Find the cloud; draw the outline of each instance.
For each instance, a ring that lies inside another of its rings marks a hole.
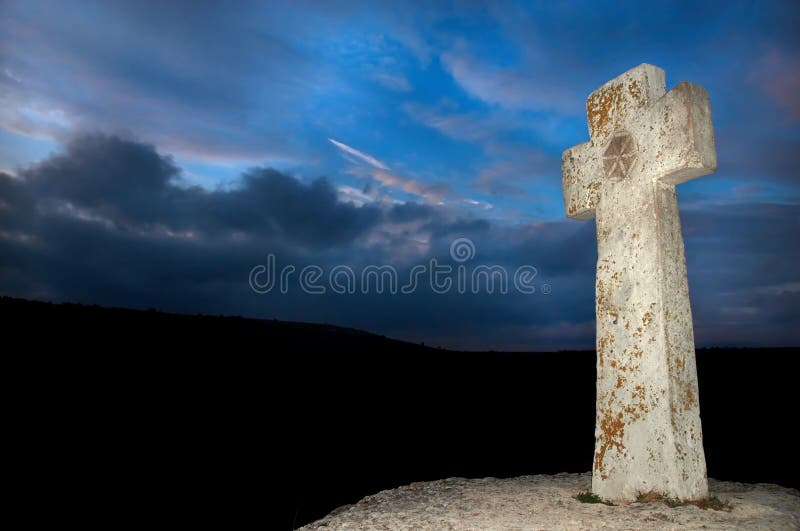
[[[482,62],[462,51],[448,51],[441,55],[442,65],[465,91],[487,103],[511,109],[523,109],[544,111],[555,110],[563,113],[572,114],[582,111],[582,99],[574,89],[558,82],[564,79],[554,75],[544,76],[524,66],[514,68],[489,65]]]
[[[774,295],[782,295],[787,294],[800,293],[800,282],[787,282],[782,284],[776,285],[764,286],[755,290],[758,294]]]
[[[497,123],[493,123],[486,117],[466,113],[448,112],[429,106],[413,103],[405,103],[402,108],[405,113],[414,120],[452,139],[470,142],[478,142],[487,140],[497,133],[499,128]]]
[[[18,177],[0,174],[0,292],[7,295],[189,312],[226,313],[336,323],[427,343],[472,348],[591,348],[594,343],[594,282],[596,246],[594,223],[569,220],[509,225],[474,216],[448,205],[341,201],[341,192],[323,178],[306,183],[266,167],[245,171],[236,187],[214,191],[176,186],[173,181],[182,169],[152,146],[129,139],[97,134],[77,137],[60,152],[38,164],[20,169]],[[800,327],[797,268],[799,248],[785,245],[800,231],[800,204],[741,204],[682,209],[697,342],[701,345],[728,344],[751,345],[797,344]],[[279,265],[317,265],[328,271],[336,264],[359,269],[369,264],[393,264],[405,280],[412,266],[435,259],[448,264],[451,241],[465,237],[472,240],[477,253],[466,265],[497,264],[512,272],[522,264],[536,267],[538,282],[549,284],[553,293],[530,296],[513,293],[503,296],[433,293],[426,285],[409,295],[358,294],[347,298],[334,294],[313,297],[296,289],[286,294],[255,295],[248,287],[247,274],[254,265],[264,263],[267,252],[275,254]]]
[[[383,163],[372,156],[358,150],[338,141],[328,137],[329,142],[344,152],[351,155],[375,168],[382,170],[388,170],[389,168]]]
[[[531,196],[530,192],[526,192],[520,184],[524,175],[516,165],[506,162],[500,162],[491,165],[480,170],[475,180],[475,186],[484,193],[494,196],[526,198]]]
[[[374,202],[375,198],[361,190],[346,185],[342,185],[337,188],[339,196],[339,200],[346,203],[348,202],[358,206],[362,206],[368,203]]]
[[[415,263],[426,263],[433,256],[449,261],[449,243],[456,237],[474,237],[482,258],[512,265],[519,256],[509,250],[519,246],[521,235],[515,231],[508,235],[485,219],[463,217],[458,209],[409,202],[400,204],[341,201],[341,192],[323,178],[307,183],[268,168],[254,168],[244,173],[236,186],[223,190],[177,187],[173,181],[182,172],[170,157],[158,153],[152,145],[113,136],[94,134],[75,137],[61,152],[22,170],[17,178],[0,173],[0,293],[16,296],[191,312],[232,313],[340,323],[412,339],[423,333],[433,342],[476,333],[475,321],[488,328],[504,321],[526,323],[537,314],[543,331],[551,315],[563,315],[573,299],[565,293],[560,304],[548,306],[520,297],[488,302],[499,314],[482,318],[488,303],[477,296],[464,300],[438,296],[425,287],[401,299],[362,294],[346,301],[339,296],[312,297],[297,290],[284,296],[259,297],[249,290],[246,277],[253,266],[264,262],[267,253],[275,253],[280,264],[363,267],[368,264],[394,264],[404,276]],[[565,256],[549,247],[561,241],[553,237],[548,245],[530,247],[524,260],[541,259],[544,268]],[[593,235],[585,226],[560,223],[550,226],[554,234],[578,230]],[[544,231],[525,235],[526,240],[544,235]],[[592,284],[587,270],[587,290]]]
[[[355,157],[354,164],[346,172],[361,178],[368,177],[383,186],[417,196],[429,202],[440,202],[450,189],[447,185],[440,183],[426,183],[416,179],[401,176],[390,170],[388,166],[372,156],[331,138],[327,140],[346,154]],[[368,167],[362,167],[361,162],[366,163]]]
[[[368,181],[362,192],[374,200],[392,203],[400,203],[405,202],[395,196],[397,192],[411,195],[430,203],[439,203],[450,194],[450,187],[444,183],[428,183],[421,180],[402,176],[390,171],[357,165],[353,165],[344,171],[362,180],[366,179]]]
[[[0,126],[20,134],[63,141],[65,136],[84,129],[115,131],[130,131],[183,157],[223,164],[277,162],[293,163],[310,158],[305,141],[285,132],[302,106],[334,92],[339,84],[331,69],[296,45],[290,28],[302,29],[291,10],[275,9],[270,17],[261,17],[257,30],[252,21],[259,16],[259,4],[242,2],[237,9],[222,12],[212,3],[197,2],[189,9],[177,5],[160,7],[157,12],[133,2],[89,3],[78,11],[19,4],[4,6],[0,32],[10,37],[0,60]]]
[[[34,138],[57,139],[63,150],[42,160],[57,142],[22,139],[0,130],[0,167],[14,167],[0,176],[0,289],[7,293],[169,309],[236,313],[335,322],[419,340],[491,346],[593,344],[594,226],[563,220],[559,173],[560,151],[586,139],[585,95],[611,77],[644,60],[667,67],[669,85],[683,78],[708,87],[714,113],[720,169],[716,175],[683,186],[703,201],[681,201],[698,342],[798,342],[796,251],[791,244],[797,234],[797,101],[796,6],[787,4],[758,10],[737,6],[692,6],[692,15],[715,23],[702,28],[674,22],[685,19],[689,8],[663,4],[646,25],[635,7],[565,10],[557,6],[434,4],[405,9],[392,4],[269,3],[243,2],[233,11],[210,2],[153,6],[131,1],[83,3],[81,9],[30,2],[5,3],[0,18],[0,126]],[[457,236],[474,239],[481,259],[506,264],[533,263],[554,286],[552,298],[435,297],[421,293],[406,298],[252,297],[241,276],[268,251],[299,264],[407,262],[448,255],[448,243]],[[365,153],[339,141],[360,138],[379,142],[384,152]],[[193,187],[191,171],[210,180],[206,190]],[[85,129],[116,133],[72,137]],[[756,308],[749,316],[721,308]],[[223,190],[213,185],[220,180],[234,181]]]
[[[431,184],[427,184],[417,180],[402,177],[388,171],[379,170],[370,172],[371,177],[383,185],[386,186],[399,189],[403,191],[420,197],[430,202],[439,202],[449,191],[449,187],[441,183]]]
[[[733,345],[794,345],[799,339],[786,329],[786,324],[800,320],[797,310],[800,299],[800,291],[795,289],[800,281],[795,263],[800,262],[800,248],[786,245],[800,229],[800,204],[750,203],[723,205],[705,205],[701,208],[687,208],[682,211],[690,286],[696,334],[702,344]],[[732,311],[723,308],[741,308],[746,310]]]
[[[16,181],[19,192],[27,194],[36,205],[35,210],[61,218],[108,219],[115,230],[141,232],[154,231],[191,232],[201,239],[227,238],[235,234],[260,238],[285,239],[315,247],[329,245],[357,237],[379,221],[381,212],[369,206],[359,207],[337,201],[337,192],[326,179],[318,179],[308,184],[271,169],[255,168],[244,173],[238,186],[228,190],[209,191],[198,188],[180,188],[173,182],[182,172],[170,158],[157,153],[153,146],[112,136],[94,134],[77,137],[68,144],[66,150],[24,170]]]
[[[397,92],[410,92],[412,88],[407,78],[401,74],[381,72],[374,74],[373,78],[384,87]]]
[[[788,114],[788,117],[795,121],[800,120],[800,54],[796,50],[792,53],[787,53],[777,49],[772,49],[764,55],[756,65],[750,79],[761,87],[764,93],[773,100],[776,105]]]
[[[542,184],[548,180],[552,181],[560,176],[560,160],[539,150],[525,146],[503,145],[490,144],[487,150],[493,157],[493,161],[479,170],[474,182],[476,188],[491,196],[528,198],[544,202],[550,201],[550,197],[544,192]]]
[[[542,149],[520,139],[545,136],[543,124],[533,119],[524,122],[520,117],[495,110],[488,113],[467,113],[417,104],[409,103],[403,106],[403,110],[414,120],[455,140],[478,144],[489,161],[481,163],[474,171],[473,184],[478,191],[495,197],[512,198],[544,199],[542,192],[536,193],[532,189],[543,180],[558,177],[560,173],[560,158],[555,154],[547,154]]]

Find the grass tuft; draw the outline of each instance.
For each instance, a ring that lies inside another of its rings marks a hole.
[[[604,500],[597,495],[593,493],[589,492],[581,492],[573,497],[580,502],[593,504],[600,503],[605,505],[611,506],[615,505],[611,502]]]
[[[730,512],[733,508],[731,502],[721,500],[715,496],[710,496],[710,497],[699,500],[691,503],[702,509],[706,510],[710,509],[718,511],[723,511]]]
[[[642,503],[661,502],[671,508],[683,506],[692,505],[705,510],[711,509],[712,510],[730,512],[733,508],[730,502],[721,500],[715,496],[704,498],[697,500],[682,500],[667,497],[657,492],[651,491],[652,492],[641,493],[637,496],[636,501]]]

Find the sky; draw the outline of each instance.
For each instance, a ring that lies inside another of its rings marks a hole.
[[[594,347],[595,223],[565,218],[561,182],[561,152],[588,139],[585,104],[588,94],[608,80],[643,62],[665,69],[668,88],[688,80],[708,89],[716,136],[719,171],[678,187],[697,345],[702,346],[800,346],[800,180],[800,5],[795,2],[448,2],[63,2],[0,1],[0,294],[43,300],[329,323],[358,328],[416,342],[462,349],[546,350]],[[424,279],[411,286],[415,266],[431,268],[431,260],[452,270],[450,290]],[[507,294],[500,279],[493,292],[471,276],[479,265],[508,271]],[[397,274],[397,289],[380,273],[361,283],[369,267],[390,266]],[[353,294],[346,283],[349,269],[358,285]],[[271,270],[278,278],[268,291]]]

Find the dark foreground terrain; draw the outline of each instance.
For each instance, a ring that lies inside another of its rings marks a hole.
[[[333,326],[40,303],[0,297],[0,316],[8,356],[22,363],[6,374],[20,390],[9,408],[19,427],[13,434],[21,448],[18,461],[29,469],[23,492],[67,493],[78,501],[62,508],[64,520],[181,524],[191,519],[234,526],[247,521],[263,529],[292,529],[373,492],[412,482],[453,477],[511,476],[590,470],[593,448],[595,357],[594,352],[524,353],[467,353],[428,348]],[[776,483],[798,489],[797,415],[799,348],[779,349],[702,349],[698,351],[700,398],[709,476],[722,480]]]

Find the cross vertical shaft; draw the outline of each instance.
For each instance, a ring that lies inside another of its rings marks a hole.
[[[598,88],[586,101],[591,141],[565,150],[562,163],[565,205],[569,218],[596,219],[598,250],[596,286],[597,350],[597,391],[593,493],[610,500],[632,500],[640,493],[653,491],[681,499],[697,499],[708,495],[699,410],[693,331],[683,244],[675,188],[676,184],[715,171],[716,159],[708,96],[701,87],[683,82],[666,94],[663,69],[642,64]]]

